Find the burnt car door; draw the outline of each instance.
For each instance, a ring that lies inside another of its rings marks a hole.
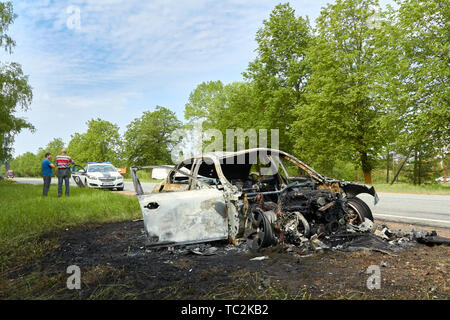
[[[168,185],[174,185],[177,181],[172,181],[175,172],[188,178],[188,187],[180,189],[175,188],[165,189],[163,185],[159,192],[149,193],[143,193],[141,188],[136,188],[137,195],[143,215],[144,223],[151,244],[158,245],[195,243],[227,239],[228,235],[227,207],[223,191],[198,179],[195,169],[200,160],[195,160],[189,174],[182,171],[179,165],[171,171],[165,182]],[[136,186],[139,181],[133,173],[133,179]],[[134,173],[136,168],[132,168]]]

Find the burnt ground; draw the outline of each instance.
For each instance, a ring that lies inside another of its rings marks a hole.
[[[248,252],[244,246],[236,247],[224,242],[217,242],[199,247],[203,249],[213,247],[217,249],[212,256],[198,255],[187,249],[151,249],[146,246],[142,221],[129,221],[75,228],[47,235],[42,239],[53,239],[52,248],[42,257],[16,270],[11,270],[0,289],[0,298],[77,299],[450,299],[449,267],[450,263],[450,246],[429,247],[419,244],[412,248],[396,252],[396,256],[374,251],[362,251],[350,253],[326,251],[303,257],[286,252],[280,247],[270,248],[258,254]],[[65,269],[70,265],[78,265],[81,270],[81,290],[69,290],[65,287],[68,275]],[[382,280],[380,289],[369,290],[365,284],[369,276],[367,269],[371,264],[380,266]],[[266,260],[250,261],[251,257],[268,256]],[[437,232],[444,236],[448,233]]]

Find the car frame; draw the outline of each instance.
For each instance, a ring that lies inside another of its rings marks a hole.
[[[237,243],[238,238],[243,237],[252,249],[258,250],[284,240],[278,229],[286,227],[286,223],[281,221],[288,216],[296,221],[296,231],[302,231],[302,235],[311,236],[313,229],[317,234],[323,226],[307,215],[309,208],[305,210],[288,208],[285,197],[290,194],[296,197],[308,197],[327,202],[317,210],[322,210],[324,215],[331,210],[344,212],[347,219],[343,224],[351,223],[356,228],[367,220],[374,221],[369,207],[360,199],[355,196],[361,193],[368,193],[374,197],[374,202],[377,203],[378,197],[373,186],[333,179],[323,176],[293,156],[280,150],[264,148],[255,148],[236,152],[217,152],[204,154],[186,159],[173,167],[164,181],[159,184],[149,193],[144,191],[137,176],[138,170],[168,166],[140,166],[131,168],[133,183],[143,215],[145,229],[148,235],[149,245],[162,246],[188,244],[228,239],[232,243]],[[268,189],[264,190],[264,178],[260,178],[262,188],[252,186],[247,190],[235,181],[243,177],[248,176],[253,165],[258,163],[251,163],[252,159],[264,159],[269,168],[275,168],[274,174],[268,176],[273,181],[266,184]],[[303,179],[290,175],[282,163],[281,158],[303,171]],[[186,176],[184,180],[174,180],[176,173]],[[187,168],[190,174],[183,172],[181,168]],[[239,158],[245,162],[239,164]],[[324,201],[321,197],[329,199]]]

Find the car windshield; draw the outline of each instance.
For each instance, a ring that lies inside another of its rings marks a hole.
[[[89,166],[88,168],[88,172],[114,172],[117,170],[111,165],[95,165],[93,166]]]

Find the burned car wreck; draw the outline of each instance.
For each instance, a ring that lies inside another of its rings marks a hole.
[[[172,168],[166,179],[150,192],[144,192],[137,175],[138,170],[155,168],[160,166],[131,167],[134,187],[143,213],[143,218],[150,245],[163,246],[190,244],[228,239],[232,244],[237,244],[241,239],[245,239],[249,248],[255,250],[281,243],[298,244],[306,239],[331,234],[343,227],[365,232],[371,227],[373,219],[370,208],[360,199],[355,196],[361,193],[367,193],[373,196],[376,204],[378,197],[373,187],[361,184],[331,179],[320,174],[293,156],[278,150],[262,148],[257,148],[235,152],[215,152],[187,159]]]

